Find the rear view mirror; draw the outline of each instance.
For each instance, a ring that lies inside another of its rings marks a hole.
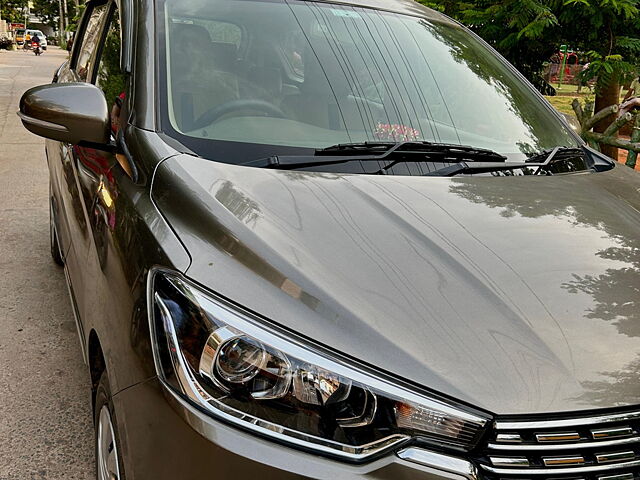
[[[86,83],[66,83],[45,85],[32,88],[25,92],[20,101],[20,110],[18,114],[25,128],[35,134],[46,138],[76,145],[83,144],[97,148],[105,148],[110,142],[111,135],[110,128],[110,118],[107,102],[102,91],[94,85]]]

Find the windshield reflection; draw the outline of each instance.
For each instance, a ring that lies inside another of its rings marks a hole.
[[[490,149],[515,158],[557,146],[577,146],[577,139],[544,104],[542,99],[494,53],[460,26],[443,18],[424,18],[349,6],[310,2],[211,1],[195,0],[166,0],[164,11],[166,62],[166,95],[164,123],[171,134],[186,144],[215,155],[214,142],[236,142],[240,145],[270,145],[274,154],[284,147],[319,148],[340,143],[372,141],[427,141],[459,144]]]

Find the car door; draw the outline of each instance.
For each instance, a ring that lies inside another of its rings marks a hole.
[[[89,250],[94,242],[93,232],[91,226],[91,199],[88,190],[95,189],[100,180],[100,160],[111,154],[58,142],[47,142],[47,154],[52,172],[52,190],[57,221],[56,226],[66,265],[67,274],[72,286],[74,306],[82,319],[86,311],[87,303],[82,287],[88,277],[95,274],[86,262]],[[67,67],[63,68],[58,72],[57,79],[58,83],[73,82],[93,82],[98,50],[109,14],[113,7],[110,1],[95,1],[88,4],[77,34],[71,59]],[[83,326],[79,325],[81,335]]]
[[[85,269],[84,287],[91,285],[96,275],[105,269],[108,250],[108,233],[115,225],[115,202],[117,195],[116,176],[124,172],[118,157],[114,153],[76,145],[73,149],[80,195],[88,224],[86,240],[83,250],[77,249]],[[107,12],[97,48],[85,80],[96,85],[103,91],[111,112],[111,122],[112,142],[116,143],[119,130],[120,113],[125,97],[125,77],[121,71],[120,24],[119,14],[115,0],[107,3]]]
[[[110,108],[112,140],[120,146],[115,154],[83,147],[74,149],[77,155],[77,175],[79,188],[86,214],[90,238],[82,257],[84,276],[82,280],[82,322],[87,332],[95,331],[103,350],[111,388],[114,392],[146,377],[150,374],[139,361],[137,351],[131,347],[146,345],[146,337],[139,325],[146,325],[146,287],[145,276],[149,252],[145,249],[153,248],[154,242],[146,224],[155,214],[149,194],[149,173],[135,167],[135,156],[130,153],[127,143],[135,144],[133,129],[128,121],[130,109],[129,75],[122,70],[122,52],[128,45],[122,43],[120,16],[116,3],[112,1],[94,60],[95,67],[87,79],[101,89]]]

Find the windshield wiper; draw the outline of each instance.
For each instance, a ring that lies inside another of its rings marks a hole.
[[[316,149],[316,156],[345,155],[374,154],[385,155],[389,155],[395,152],[423,154],[426,152],[432,155],[446,155],[451,157],[456,156],[466,157],[469,156],[485,156],[490,157],[497,161],[507,158],[491,150],[462,145],[421,141],[406,141],[404,142],[373,142],[351,143],[339,144],[321,149]]]
[[[476,174],[527,168],[536,168],[536,171],[531,173],[533,175],[540,175],[545,167],[549,166],[552,162],[560,160],[568,155],[585,155],[585,150],[580,148],[560,147],[556,147],[551,150],[547,150],[534,155],[530,157],[524,162],[478,162],[468,163],[464,161],[458,163],[454,165],[437,170],[424,175],[425,176],[436,176],[449,177],[465,173]],[[542,162],[535,160],[545,159]],[[544,173],[551,174],[549,171]]]
[[[508,158],[498,153],[490,150],[459,145],[425,142],[365,142],[361,143],[340,144],[327,148],[316,150],[314,155],[288,156],[274,156],[249,162],[243,165],[266,168],[291,169],[337,164],[356,161],[389,161],[389,163],[373,174],[383,174],[397,163],[414,162],[425,162],[452,163],[464,160],[473,161],[482,160],[496,162],[505,162]]]

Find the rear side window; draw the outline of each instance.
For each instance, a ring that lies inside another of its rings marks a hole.
[[[125,99],[125,76],[120,67],[121,41],[121,35],[120,20],[117,9],[114,7],[111,14],[102,45],[98,54],[99,60],[97,60],[98,70],[97,68],[95,83],[104,93],[110,107],[112,126],[112,133],[117,134],[120,123],[122,105]]]
[[[108,5],[101,5],[94,8],[87,23],[86,29],[82,37],[76,64],[76,72],[82,81],[88,81],[91,68],[91,61],[98,44],[100,37],[101,28],[104,18],[108,10]]]
[[[237,25],[229,23],[217,21],[210,21],[202,23],[209,32],[213,42],[228,43],[233,44],[238,48],[240,47],[242,36],[242,31]]]

